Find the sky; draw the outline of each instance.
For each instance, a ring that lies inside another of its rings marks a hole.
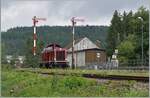
[[[134,12],[141,6],[143,6],[149,9],[149,4],[150,4],[149,0],[1,0],[1,30],[4,31],[9,30],[7,29],[19,26],[32,26],[32,20],[33,16],[36,16],[40,18],[46,18],[46,21],[39,21],[37,25],[39,26],[44,25],[51,25],[49,26],[58,25],[71,25],[71,21],[69,20],[73,17],[76,17],[80,19],[84,19],[86,21],[82,22],[78,22],[77,25],[105,25],[109,26],[112,18],[112,16],[115,10],[117,10],[121,13],[123,13],[123,11],[127,11],[127,12],[131,10]]]

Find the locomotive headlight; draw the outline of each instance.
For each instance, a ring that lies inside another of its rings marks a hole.
[[[65,57],[65,61],[68,61],[67,57],[66,59]]]

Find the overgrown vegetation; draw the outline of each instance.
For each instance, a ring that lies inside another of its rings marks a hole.
[[[89,79],[78,76],[73,75],[75,76],[70,75],[66,76],[61,76],[56,74],[52,75],[41,74],[28,72],[23,72],[17,71],[13,69],[7,70],[6,69],[2,71],[2,85],[1,83],[2,89],[2,96],[13,96],[18,97],[22,96],[29,97],[49,97],[47,96],[56,97],[64,96],[66,97],[77,96],[75,97],[88,96],[92,96],[94,97],[99,96],[104,97],[113,96],[111,97],[120,96],[129,97],[133,96],[140,97],[149,96],[148,85],[148,83],[142,83],[134,81],[123,81],[103,80],[99,80]]]
[[[39,40],[37,40],[36,54],[34,57],[33,52],[33,40],[30,36],[27,40],[27,42],[25,44],[26,51],[24,52],[25,58],[26,56],[24,67],[33,67],[31,68],[39,67],[39,65],[41,62],[41,51],[43,50],[44,46],[44,42]]]
[[[25,71],[30,72],[35,72],[35,71],[39,73],[47,73],[51,74],[64,75],[80,76],[82,76],[84,74],[94,74],[102,76],[111,75],[116,75],[131,76],[143,76],[148,77],[149,75],[149,71],[147,70],[84,70],[78,69],[74,70],[70,69],[45,69],[35,68],[37,69],[30,68],[32,69],[26,68],[28,69],[24,68],[22,69],[16,70],[19,71],[23,71],[27,72]]]

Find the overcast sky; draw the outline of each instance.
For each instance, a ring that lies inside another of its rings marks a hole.
[[[12,27],[21,26],[32,26],[32,17],[35,16],[45,18],[48,20],[46,21],[42,21],[37,24],[40,25],[51,25],[49,26],[56,25],[69,25],[71,24],[70,20],[72,16],[83,18],[85,19],[85,22],[81,23],[78,23],[78,25],[87,25],[85,24],[94,25],[110,25],[110,22],[115,9],[116,10],[120,11],[120,12],[133,10],[135,12],[139,7],[143,5],[144,6],[147,8],[149,8],[149,0],[1,0],[1,30],[4,31]]]

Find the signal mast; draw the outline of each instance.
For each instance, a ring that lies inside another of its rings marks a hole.
[[[36,32],[36,24],[40,21],[38,20],[45,21],[46,21],[46,18],[38,18],[35,16],[32,18],[33,22],[34,32],[33,37],[33,41],[34,39],[33,44],[34,42],[33,47],[33,54],[35,57],[36,53],[36,41],[37,37]]]
[[[84,22],[84,19],[79,19],[75,17],[72,17],[71,21],[72,23],[72,69],[73,69],[77,68],[75,66],[74,60],[75,62],[74,55],[74,40],[75,28],[75,24],[79,21],[80,22]]]

